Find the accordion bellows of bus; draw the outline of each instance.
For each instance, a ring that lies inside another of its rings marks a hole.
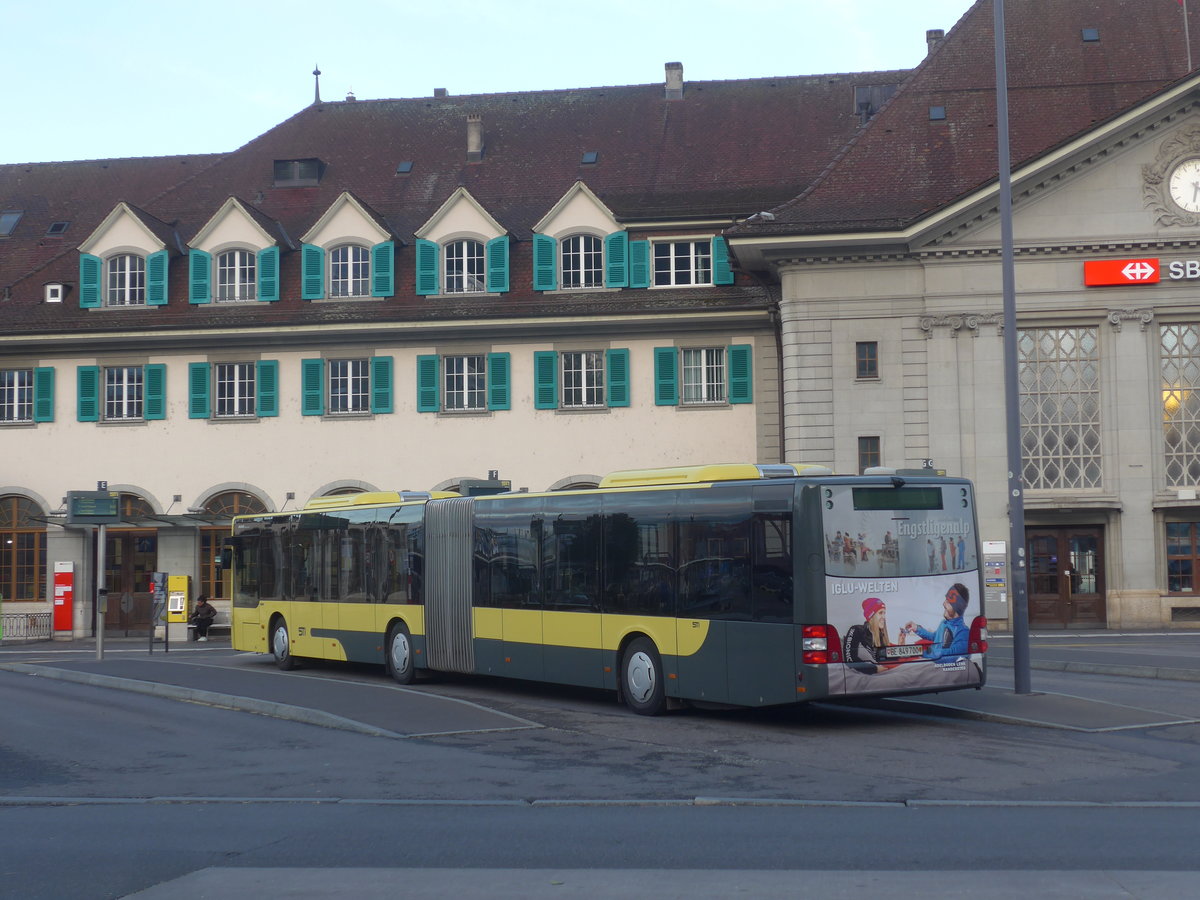
[[[312,659],[377,663],[404,685],[429,672],[477,673],[614,690],[633,711],[647,715],[693,703],[752,706],[981,687],[985,678],[986,635],[974,493],[970,481],[906,470],[842,477],[821,466],[723,464],[615,472],[591,490],[463,496],[454,493],[380,492],[321,498],[300,510],[236,518],[223,561],[232,568],[234,649],[273,654],[281,669]]]

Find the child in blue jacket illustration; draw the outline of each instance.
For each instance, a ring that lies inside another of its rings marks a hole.
[[[969,632],[963,621],[963,616],[969,601],[969,589],[961,583],[956,583],[947,591],[943,604],[943,619],[933,633],[914,622],[910,621],[905,626],[905,632],[917,634],[921,638],[932,642],[923,654],[923,658],[933,660],[950,659],[967,653],[969,644]]]

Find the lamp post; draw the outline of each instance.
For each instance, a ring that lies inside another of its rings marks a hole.
[[[1004,370],[1007,450],[1007,492],[1010,540],[1009,582],[1011,597],[1010,612],[1013,635],[1014,672],[1014,693],[1031,694],[1028,616],[1027,575],[1020,421],[1012,211],[1011,168],[1009,144],[1006,57],[1004,15],[1004,0],[993,0],[995,48],[999,195],[1004,336]]]

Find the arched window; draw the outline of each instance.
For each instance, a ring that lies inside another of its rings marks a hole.
[[[0,597],[7,601],[40,601],[45,599],[46,537],[45,524],[39,520],[43,512],[37,504],[27,498],[14,495],[0,496]]]
[[[107,259],[107,306],[123,306],[146,305],[146,263],[144,257],[133,254],[120,254]]]
[[[121,515],[123,520],[128,521],[150,517],[154,515],[154,511],[150,503],[137,494],[129,493],[122,493],[119,498]]]
[[[353,297],[370,296],[370,254],[367,248],[354,245],[345,245],[335,248],[330,254],[330,297]]]
[[[581,234],[568,237],[561,241],[561,272],[560,285],[562,289],[596,288],[604,286],[603,243],[601,239],[592,235]]]
[[[467,239],[448,243],[445,247],[445,264],[443,289],[445,293],[473,293],[486,291],[484,244],[478,241]]]
[[[239,301],[256,299],[257,292],[256,253],[246,250],[230,250],[217,255],[217,301]]]
[[[201,553],[198,592],[203,593],[210,599],[224,599],[230,596],[225,587],[226,579],[217,564],[225,536],[230,533],[227,525],[200,528]],[[242,491],[227,491],[211,497],[203,506],[204,513],[211,517],[228,520],[237,515],[253,515],[268,512],[265,504],[255,495]]]

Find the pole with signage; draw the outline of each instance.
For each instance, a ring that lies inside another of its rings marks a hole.
[[[120,523],[119,495],[107,491],[107,482],[97,482],[97,491],[67,491],[67,524],[72,525],[97,525],[96,657],[103,660],[104,646],[105,617],[107,598],[107,592],[105,580],[106,564],[106,525]]]
[[[1014,692],[1020,694],[1031,694],[1023,485],[1017,362],[1017,346],[1011,180],[1007,102],[1007,80],[1003,0],[994,0],[994,25],[1001,240],[1004,340],[1009,523],[1012,557],[1009,569],[1011,592],[1011,623],[1014,641]]]

